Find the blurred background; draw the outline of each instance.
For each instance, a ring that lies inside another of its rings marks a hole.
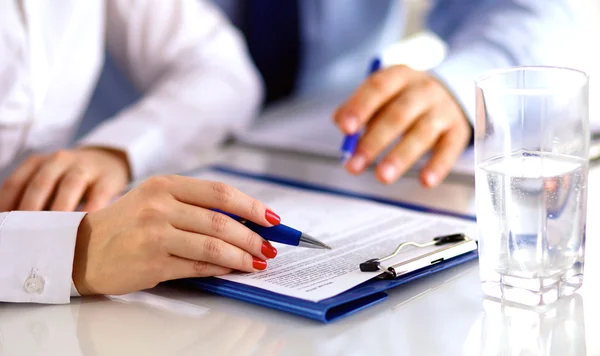
[[[584,53],[590,54],[581,59],[581,69],[583,69],[591,74],[594,70],[594,64],[597,68],[600,63],[600,41],[597,40],[600,35],[600,0],[571,0],[577,19],[576,23],[579,24],[582,37],[573,41],[580,45]],[[432,0],[404,0],[409,7],[409,15],[406,22],[405,35],[409,36],[413,35],[423,30],[423,20]]]
[[[403,59],[415,69],[424,70],[430,69],[443,59],[442,44],[429,36],[422,37],[427,12],[434,0],[403,0],[407,8],[404,31],[405,38],[414,38],[418,39],[409,45],[410,51],[401,50],[405,53],[410,52],[409,58]],[[132,103],[140,97],[138,92],[116,67],[111,58],[107,58],[107,62],[100,80],[99,87],[103,86],[112,88],[96,94],[105,97],[101,106],[95,108],[93,102],[86,115],[77,136],[81,136],[105,118],[114,115],[125,106]],[[600,43],[597,39],[600,35],[600,0],[570,0],[575,11],[576,20],[581,37],[572,39],[577,51],[583,54],[578,60],[577,68],[585,71],[592,76],[597,72],[600,65]],[[591,89],[592,97],[597,97],[595,86],[592,79]],[[596,112],[593,102],[591,112]]]
[[[583,54],[579,61],[577,69],[583,70],[591,76],[590,81],[590,121],[600,121],[600,102],[597,102],[596,98],[600,98],[600,92],[598,88],[596,75],[599,71],[600,67],[600,42],[598,39],[600,36],[600,0],[571,0],[571,4],[575,10],[576,22],[579,27],[579,31],[581,37],[573,39],[573,43],[578,47],[578,52]],[[406,21],[405,34],[407,37],[417,35],[422,31],[424,27],[423,23],[428,9],[433,0],[404,0],[409,7],[409,15]]]
[[[591,75],[590,86],[590,121],[600,123],[599,108],[600,104],[595,98],[600,97],[600,93],[596,84],[595,76],[600,66],[600,43],[597,39],[600,35],[600,0],[570,0],[576,17],[575,22],[578,27],[578,37],[574,38],[571,44],[574,48],[564,49],[565,53],[577,53],[575,60],[569,57],[569,63],[573,63],[576,68],[584,71]],[[424,26],[427,12],[435,0],[404,0],[404,4],[408,10],[404,15],[404,39],[399,46],[395,46],[395,54],[401,53],[402,61],[417,70],[427,70],[434,67],[443,60],[445,52],[444,44],[432,34],[424,31]],[[76,136],[80,137],[106,118],[113,116],[124,107],[135,102],[139,97],[139,93],[118,69],[113,60],[107,56],[105,67],[100,79],[98,89]],[[251,141],[251,135],[247,135],[243,138]],[[282,116],[277,111],[272,116]],[[259,135],[255,138],[262,140],[263,136]],[[293,125],[287,125],[289,131]],[[550,63],[555,59],[549,59]],[[362,73],[362,67],[358,72]],[[335,151],[337,155],[337,145]]]

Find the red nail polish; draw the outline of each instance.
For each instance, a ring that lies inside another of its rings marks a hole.
[[[265,270],[267,266],[267,262],[259,259],[255,257],[253,257],[253,268],[259,270]]]
[[[264,241],[261,248],[261,251],[264,256],[268,258],[272,258],[276,257],[277,253],[277,252],[276,248],[271,245],[268,241]]]
[[[271,224],[274,225],[279,225],[281,221],[281,218],[271,210],[267,209],[265,215],[266,220]]]

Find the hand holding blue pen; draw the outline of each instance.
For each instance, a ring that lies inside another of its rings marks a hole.
[[[346,135],[341,147],[340,157],[345,167],[352,174],[362,174],[379,156],[383,156],[375,169],[375,176],[383,183],[389,184],[397,180],[423,156],[430,152],[431,156],[422,169],[420,177],[422,185],[432,187],[438,184],[444,179],[469,143],[472,133],[472,128],[468,120],[462,104],[444,84],[430,73],[412,69],[404,65],[396,65],[385,68],[381,60],[375,58],[371,65],[369,76],[355,91],[349,99],[339,107],[334,116],[334,121]],[[390,54],[386,53],[386,61],[392,61]],[[469,92],[459,94],[473,96],[469,86]]]
[[[352,134],[346,135],[343,141],[341,148],[340,160],[345,163],[353,156],[356,149],[356,147],[361,136],[359,132]],[[381,61],[379,58],[375,58],[372,62],[369,71],[369,75],[373,74],[379,70],[381,66]]]
[[[293,246],[306,247],[320,249],[332,249],[324,243],[305,233],[282,224],[270,227],[265,227],[239,217],[239,216],[218,210],[214,210],[230,217],[246,226],[248,228],[267,240]]]

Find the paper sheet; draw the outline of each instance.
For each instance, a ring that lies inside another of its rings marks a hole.
[[[333,247],[332,251],[293,247],[274,243],[279,252],[276,258],[268,262],[268,269],[257,273],[234,273],[220,278],[264,289],[281,294],[316,302],[334,296],[374,277],[373,273],[360,272],[359,264],[369,259],[386,255],[395,249],[400,242],[407,241],[429,242],[436,236],[462,232],[475,240],[476,236],[475,223],[466,220],[421,213],[364,200],[304,190],[213,172],[207,172],[196,176],[203,179],[223,181],[263,201],[282,217],[282,223],[303,231]],[[392,263],[418,256],[436,248],[410,248],[402,251]]]
[[[346,93],[333,93],[316,97],[307,97],[282,103],[268,109],[257,120],[256,124],[247,131],[240,133],[236,136],[237,140],[250,145],[320,155],[335,158],[340,158],[340,148],[344,137],[337,127],[333,125],[332,116],[337,107],[350,94]],[[452,169],[454,173],[472,176],[474,172],[474,155],[472,149],[467,149]],[[417,163],[415,167],[422,167],[426,161],[424,159]]]

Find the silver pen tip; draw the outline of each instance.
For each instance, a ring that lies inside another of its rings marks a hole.
[[[326,249],[331,250],[332,248],[326,244],[307,234],[303,233],[302,233],[299,244],[298,246],[312,248],[322,249]]]

